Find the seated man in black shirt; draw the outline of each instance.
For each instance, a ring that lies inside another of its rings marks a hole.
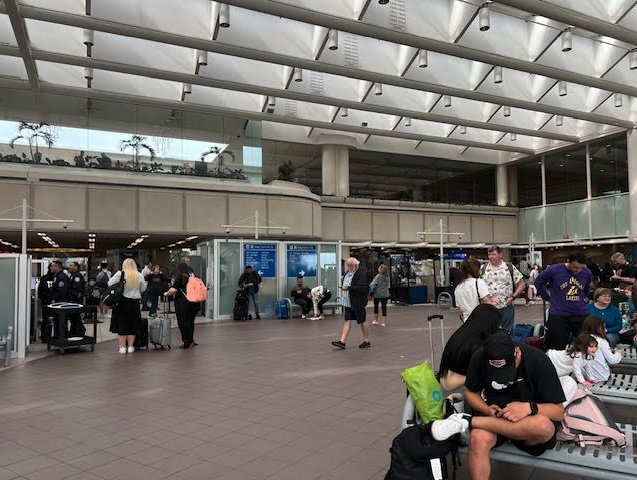
[[[311,293],[311,289],[303,285],[303,276],[297,276],[297,284],[291,291],[291,296],[295,304],[299,305],[302,310],[302,318],[306,318],[313,306],[313,301],[312,303],[311,296],[309,300],[307,296]]]
[[[562,403],[565,399],[556,371],[548,357],[541,350],[522,344],[515,344],[508,334],[496,333],[487,339],[483,348],[475,352],[470,361],[465,383],[465,400],[474,412],[474,416],[463,414],[455,414],[446,419],[433,422],[431,430],[434,439],[443,440],[456,433],[471,430],[468,462],[471,479],[488,479],[490,475],[490,450],[509,439],[520,449],[535,457],[554,447],[556,430],[564,414]]]

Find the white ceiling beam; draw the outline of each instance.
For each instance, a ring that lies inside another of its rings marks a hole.
[[[39,88],[39,78],[37,68],[34,60],[31,54],[30,43],[25,23],[21,15],[19,6],[17,0],[7,0],[4,2],[5,12],[9,18],[18,46],[27,74],[31,88],[35,91]]]
[[[484,63],[527,72],[543,76],[637,97],[637,87],[618,83],[562,69],[539,64],[532,62],[433,39],[422,37],[412,34],[368,24],[345,18],[271,0],[224,0],[227,4],[271,15],[287,18],[305,23],[319,25],[324,27],[393,43],[400,44]],[[637,42],[627,42],[633,44]]]
[[[286,88],[280,89],[214,79],[199,75],[182,73],[124,64],[94,58],[76,56],[39,50],[32,50],[33,59],[50,62],[92,68],[96,70],[104,70],[165,80],[247,93],[290,99],[304,102],[398,116],[408,116],[415,119],[448,124],[459,124],[474,128],[511,132],[529,136],[544,138],[573,143],[579,143],[579,137],[566,135],[476,121],[418,111],[409,110],[357,102],[294,91]],[[0,55],[19,56],[19,51],[14,47],[0,45]]]
[[[274,53],[161,31],[92,17],[21,5],[22,17],[48,22],[89,29],[113,34],[207,51],[221,54],[294,67],[367,81],[380,83],[418,90],[450,95],[454,97],[463,98],[552,114],[556,114],[597,123],[612,125],[623,128],[634,128],[635,122],[587,112],[506,97],[403,78],[395,76],[296,57]],[[6,13],[4,5],[0,2],[0,13]]]
[[[364,134],[369,136],[389,137],[443,144],[466,146],[490,150],[496,150],[529,155],[535,155],[535,150],[527,148],[519,148],[488,143],[461,140],[435,136],[415,134],[341,124],[335,124],[325,121],[312,120],[295,117],[245,110],[174,101],[93,89],[73,87],[43,83],[40,86],[39,92],[83,98],[87,98],[149,106],[171,109],[221,115],[231,117],[265,121],[271,122]],[[25,81],[0,78],[0,87],[25,90],[30,88]]]
[[[559,22],[585,30],[612,38],[632,45],[637,46],[637,32],[631,30],[601,19],[589,16],[579,12],[540,0],[495,0],[496,2],[534,14],[550,18]]]

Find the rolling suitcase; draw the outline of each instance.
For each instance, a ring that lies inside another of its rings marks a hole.
[[[238,289],[235,299],[235,303],[233,311],[233,317],[235,321],[244,321],[249,319],[248,312],[248,297],[246,292],[242,289]]]
[[[436,371],[435,359],[433,343],[432,320],[436,319],[440,319],[441,341],[441,349],[444,349],[445,344],[444,325],[444,320],[443,315],[439,314],[436,314],[427,316],[428,329],[429,333],[430,351],[430,358],[431,362],[430,365],[432,370]]]
[[[276,314],[278,319],[289,319],[289,315],[288,302],[285,300],[279,300],[276,305]]]
[[[142,348],[148,349],[149,343],[149,323],[146,318],[142,318],[142,326],[140,331],[138,335],[136,335],[134,344],[135,350],[139,350]]]
[[[164,347],[171,348],[171,319],[164,315],[156,315],[151,317],[149,323],[149,342],[153,344],[155,349],[159,348],[164,349]]]

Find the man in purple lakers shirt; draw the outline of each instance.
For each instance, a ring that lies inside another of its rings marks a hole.
[[[552,265],[543,271],[536,277],[535,284],[539,296],[550,303],[546,340],[546,348],[551,349],[563,350],[568,343],[570,334],[577,336],[588,313],[586,301],[592,276],[591,272],[585,267],[587,259],[584,253],[578,251],[570,254],[566,262]]]

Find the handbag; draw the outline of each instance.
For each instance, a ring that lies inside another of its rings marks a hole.
[[[622,328],[619,333],[620,339],[620,343],[625,343],[631,345],[636,334],[637,334],[635,328],[632,326],[627,326],[623,328]]]
[[[124,290],[126,282],[125,277],[124,271],[122,269],[121,276],[119,282],[111,286],[108,286],[102,294],[100,298],[102,303],[103,303],[107,306],[112,307],[116,305],[120,302],[123,297]]]

